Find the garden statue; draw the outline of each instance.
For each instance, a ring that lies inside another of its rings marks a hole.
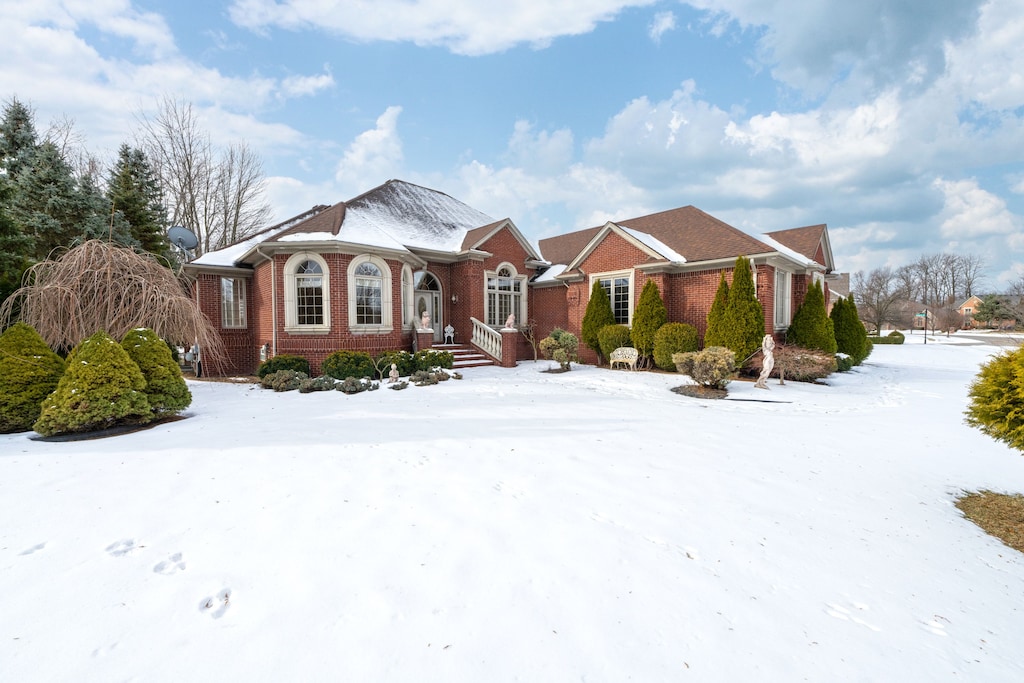
[[[754,385],[757,388],[768,389],[766,381],[770,374],[774,366],[773,350],[775,346],[774,338],[770,335],[766,334],[763,339],[762,344],[763,359],[761,372],[757,380]]]
[[[508,329],[515,329],[515,316],[513,312],[508,317],[503,328]]]
[[[394,383],[398,382],[399,378],[399,373],[396,362],[391,364],[391,369],[389,373],[389,383]]]
[[[421,318],[420,325],[419,329],[423,331],[432,330],[430,314],[426,311],[424,311]]]

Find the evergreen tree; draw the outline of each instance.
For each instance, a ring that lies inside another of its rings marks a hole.
[[[837,352],[837,346],[833,323],[826,313],[823,290],[820,282],[815,281],[808,289],[805,299],[796,312],[787,333],[787,343],[810,349],[817,349],[833,354]]]
[[[9,178],[15,178],[26,163],[30,160],[39,144],[34,122],[34,113],[15,97],[5,103],[0,121],[0,167],[6,170]]]
[[[173,415],[183,410],[191,404],[192,396],[181,374],[179,365],[174,361],[169,346],[150,329],[138,328],[128,332],[122,341],[122,347],[139,367],[146,381],[145,393],[155,416]]]
[[[65,369],[65,362],[49,348],[37,332],[31,327],[18,321],[0,335],[0,433],[28,431],[40,416],[42,402],[55,388]]]
[[[116,214],[122,216],[127,223],[130,234],[143,250],[158,255],[165,255],[168,250],[166,235],[168,220],[156,174],[144,151],[122,144],[118,153],[118,159],[110,174],[106,196]]]
[[[747,358],[761,346],[765,331],[764,314],[760,303],[757,299],[751,271],[750,261],[745,256],[739,256],[735,262],[732,286],[729,289],[729,296],[724,318],[725,339],[723,345],[735,353],[737,366],[742,366]]]
[[[65,433],[94,431],[121,424],[141,424],[151,420],[152,411],[144,391],[146,382],[138,366],[118,343],[104,332],[98,332],[77,346],[68,357],[66,370],[52,393],[43,401],[41,413],[33,428],[43,436]]]
[[[837,351],[850,356],[854,364],[860,364],[867,356],[868,352],[867,335],[866,330],[859,319],[855,303],[852,298],[841,298],[835,303],[829,316],[832,320]]]
[[[1024,364],[1024,345],[1016,349],[999,355],[984,364],[969,388],[970,401],[966,413],[966,422],[994,439],[1001,441],[1018,450],[1024,451]]]
[[[20,286],[22,275],[29,265],[28,256],[32,252],[33,240],[22,232],[21,227],[10,214],[10,207],[13,197],[13,187],[6,175],[0,173],[0,303],[4,300],[16,289]]]
[[[656,283],[648,278],[641,292],[637,307],[634,313],[630,339],[642,358],[649,358],[653,353],[656,332],[667,322],[667,311]]]
[[[598,336],[601,329],[607,325],[615,324],[614,315],[608,295],[599,281],[595,280],[581,326],[581,335],[583,343],[599,355],[599,365],[601,361],[601,350],[600,341]]]
[[[728,306],[729,294],[729,286],[724,271],[722,271],[719,284],[711,307],[708,314],[703,347],[725,346],[725,331],[724,327],[725,313]]]

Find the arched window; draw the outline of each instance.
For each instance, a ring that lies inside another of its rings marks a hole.
[[[390,268],[383,259],[370,255],[361,255],[352,260],[348,270],[349,298],[349,323],[352,331],[358,333],[379,333],[390,332],[392,328],[392,301]]]
[[[499,326],[504,325],[510,314],[515,314],[517,322],[525,322],[527,314],[526,307],[526,299],[523,295],[526,287],[526,276],[519,276],[515,268],[509,264],[502,264],[496,271],[485,273],[485,287],[486,323],[491,326]]]
[[[285,326],[287,331],[302,331],[327,332],[330,327],[329,302],[329,272],[326,262],[319,255],[303,252],[291,256],[285,266]]]

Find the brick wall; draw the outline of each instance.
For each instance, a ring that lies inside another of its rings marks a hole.
[[[255,351],[252,334],[249,329],[229,329],[223,327],[221,312],[221,279],[219,275],[204,274],[198,276],[192,287],[192,293],[201,309],[221,338],[224,354],[223,358],[216,358],[207,351],[200,350],[204,374],[214,376],[238,374],[249,374],[254,366]],[[246,301],[247,307],[246,314],[248,320],[252,314],[252,303],[247,295]]]

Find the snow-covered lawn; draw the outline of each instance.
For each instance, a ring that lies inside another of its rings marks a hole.
[[[769,392],[733,382],[727,401],[701,401],[672,393],[680,376],[578,367],[568,374],[542,374],[548,363],[525,363],[515,370],[469,369],[464,380],[395,392],[278,394],[243,384],[196,382],[191,418],[108,440],[43,443],[23,435],[0,436],[0,680],[7,681],[826,681],[1024,681],[1024,558],[964,519],[953,504],[961,490],[1024,491],[1024,457],[962,424],[967,384],[995,345],[922,343],[912,334],[904,346],[878,346],[865,366],[821,386],[771,381]]]

